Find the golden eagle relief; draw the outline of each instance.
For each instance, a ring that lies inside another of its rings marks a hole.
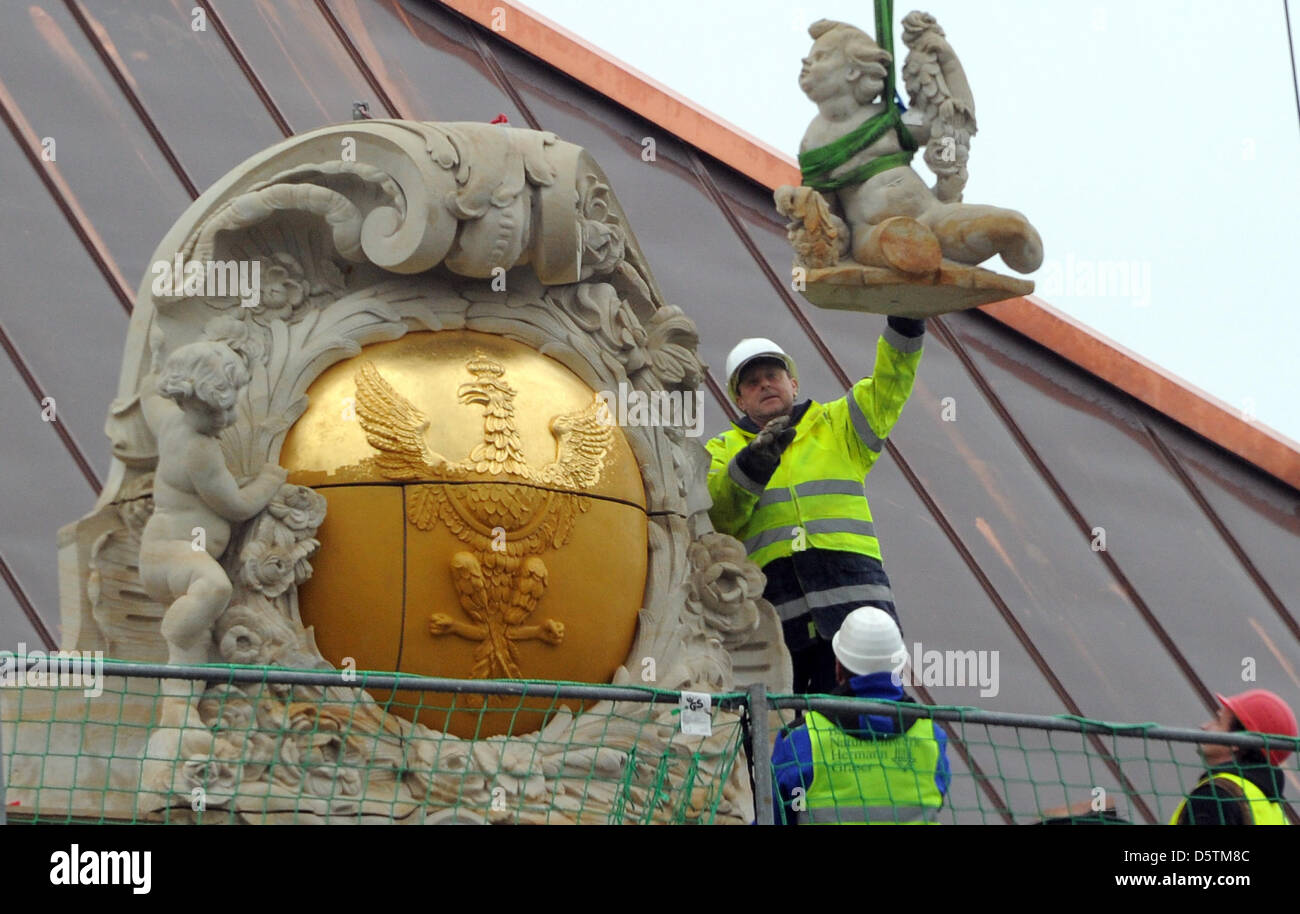
[[[447,483],[405,486],[407,520],[423,532],[441,522],[468,548],[454,553],[449,566],[464,620],[442,612],[431,613],[428,630],[432,637],[454,635],[478,643],[471,674],[472,678],[522,678],[515,642],[532,639],[559,646],[566,636],[563,624],[551,618],[529,624],[546,590],[548,572],[541,553],[562,547],[570,536],[577,514],[588,509],[582,496],[599,481],[614,440],[614,427],[602,420],[603,400],[596,394],[589,406],[578,412],[555,416],[548,425],[556,443],[555,461],[538,467],[528,464],[515,420],[515,390],[506,379],[504,366],[479,352],[465,364],[473,379],[458,387],[459,404],[482,406],[482,440],[463,460],[451,461],[429,448],[430,419],[388,383],[372,363],[366,361],[355,375],[357,416],[369,444],[378,451],[372,462],[379,474],[393,481]]]

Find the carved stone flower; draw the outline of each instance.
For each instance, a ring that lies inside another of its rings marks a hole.
[[[287,648],[298,644],[297,632],[270,600],[259,594],[245,592],[238,603],[233,603],[216,622],[215,636],[223,658],[229,662],[264,665],[274,662],[283,664],[282,657]]]
[[[274,320],[288,320],[306,302],[309,291],[309,285],[301,266],[293,256],[286,253],[276,253],[270,260],[262,259],[260,268],[259,303],[251,309],[255,321],[267,326]]]
[[[630,375],[641,369],[647,364],[648,354],[644,347],[647,340],[647,335],[629,304],[625,301],[618,301],[618,307],[613,313],[611,320],[612,340],[618,349],[618,356],[625,366],[626,372]]]
[[[646,321],[645,338],[645,348],[654,371],[665,385],[695,388],[703,381],[704,367],[696,355],[699,339],[695,323],[673,304],[659,309]]]
[[[620,227],[591,220],[584,220],[581,227],[583,246],[583,263],[581,275],[585,278],[591,275],[609,273],[625,256],[625,237]]]
[[[297,744],[287,739],[280,743],[278,751],[278,758],[272,762],[270,769],[270,778],[291,787],[297,787],[301,782],[303,771],[298,755]]]
[[[139,535],[154,510],[153,491],[154,473],[147,473],[131,479],[124,484],[115,506],[122,521],[132,533]]]
[[[308,559],[319,549],[320,542],[313,538],[300,541],[295,548],[295,557],[294,568],[295,584],[301,585],[311,578],[313,571]]]
[[[327,505],[325,498],[309,487],[284,483],[266,508],[271,515],[291,530],[309,537],[313,535],[324,519]]]
[[[583,178],[580,192],[579,209],[583,217],[581,228],[583,248],[581,277],[585,279],[594,274],[608,273],[622,261],[625,253],[625,230],[611,215],[611,189],[593,175],[588,175]]]
[[[230,663],[249,665],[259,665],[268,662],[264,641],[258,633],[242,625],[234,625],[227,630],[220,643],[221,654]]]
[[[751,631],[758,625],[758,611],[755,602],[763,593],[765,578],[757,566],[747,560],[744,547],[732,537],[710,532],[691,544],[688,554],[693,570],[690,581],[690,599],[708,627],[725,639]]]
[[[298,560],[296,548],[273,545],[261,540],[254,540],[247,543],[241,553],[241,578],[246,585],[271,599],[278,597],[287,591],[295,582],[295,566]]]

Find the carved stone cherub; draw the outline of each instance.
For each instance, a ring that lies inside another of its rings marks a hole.
[[[265,508],[285,480],[286,470],[268,462],[254,480],[241,487],[227,467],[217,435],[234,421],[234,409],[239,393],[251,380],[245,361],[225,343],[206,340],[179,346],[147,382],[141,400],[145,417],[157,440],[159,458],[154,480],[154,511],[142,534],[139,563],[142,583],[150,597],[168,607],[161,624],[171,663],[207,663],[213,625],[229,603],[233,585],[219,562],[231,539],[231,523],[249,519]]]
[[[926,13],[911,13],[904,21],[904,40],[912,50],[903,72],[913,106],[906,116],[900,116],[892,98],[883,98],[893,65],[891,55],[862,30],[844,23],[821,19],[808,29],[815,41],[800,73],[799,86],[819,108],[800,145],[803,186],[783,186],[775,192],[778,211],[791,218],[791,239],[805,266],[831,266],[848,253],[856,262],[917,274],[933,273],[944,259],[973,266],[998,253],[1011,268],[1026,274],[1041,266],[1042,244],[1037,232],[1020,212],[993,206],[960,203],[965,177],[966,142],[974,131],[974,103],[960,65],[935,21]],[[912,151],[931,143],[926,158],[941,178],[932,191],[909,165]]]

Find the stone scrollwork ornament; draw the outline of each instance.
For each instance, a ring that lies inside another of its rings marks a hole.
[[[903,18],[903,40],[910,51],[901,71],[912,105],[906,112],[896,100],[892,32],[892,0],[876,0],[876,38],[847,23],[820,19],[808,29],[814,42],[799,75],[799,86],[818,109],[800,146],[801,186],[782,186],[775,191],[776,209],[789,219],[788,235],[795,252],[795,288],[820,307],[924,317],[1029,293],[1034,285],[975,266],[996,255],[1017,272],[1032,273],[1041,265],[1043,253],[1040,235],[1022,214],[1011,209],[962,202],[971,137],[976,133],[974,99],[962,67],[935,18],[917,11]],[[924,145],[924,160],[938,178],[933,189],[909,166],[914,153]]]
[[[616,651],[592,681],[643,684],[643,660],[654,660],[656,687],[726,692],[762,680],[775,690],[789,689],[789,662],[761,574],[734,539],[714,532],[708,520],[707,455],[693,434],[673,425],[610,425],[601,390],[669,399],[695,396],[704,376],[695,326],[683,310],[665,302],[606,177],[585,151],[548,133],[500,126],[372,120],[297,135],[247,160],[202,195],[165,236],[136,298],[119,387],[108,421],[114,464],[96,510],[60,533],[65,648],[107,651],[120,658],[329,669],[340,664],[338,618],[360,631],[390,624],[380,605],[388,590],[427,588],[409,629],[374,641],[381,648],[463,658],[463,676],[527,677],[587,654]],[[696,752],[695,784],[720,783],[716,822],[749,822],[754,814],[741,764],[718,769],[723,737],[685,737],[671,710],[634,703],[563,706],[528,727],[474,739],[436,730],[426,717],[396,716],[357,688],[169,683],[160,706],[132,711],[149,724],[136,747],[151,811],[185,815],[195,790],[243,821],[603,821],[620,803],[643,802],[645,820],[659,819],[644,758]],[[583,579],[616,558],[640,575],[625,622],[591,608],[614,589]],[[359,601],[328,612],[334,589],[365,586]],[[709,815],[687,783],[686,819]],[[636,556],[603,556],[611,543],[638,543]],[[409,555],[385,551],[392,523]],[[355,142],[355,162],[337,157],[344,138]],[[381,506],[394,491],[405,493],[394,515]],[[539,803],[550,812],[519,815],[520,804]],[[10,795],[21,795],[23,772],[16,769]],[[621,534],[595,533],[613,517]]]

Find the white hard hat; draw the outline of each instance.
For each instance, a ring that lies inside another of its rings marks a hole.
[[[907,656],[903,640],[897,624],[887,612],[876,607],[865,606],[852,611],[832,639],[832,650],[844,669],[858,675],[894,671]]]
[[[746,365],[758,358],[771,358],[783,361],[792,379],[797,381],[798,375],[794,360],[772,341],[765,338],[748,338],[742,340],[732,349],[727,358],[726,365],[728,380],[728,391],[733,400],[737,398],[739,378],[741,373]]]

